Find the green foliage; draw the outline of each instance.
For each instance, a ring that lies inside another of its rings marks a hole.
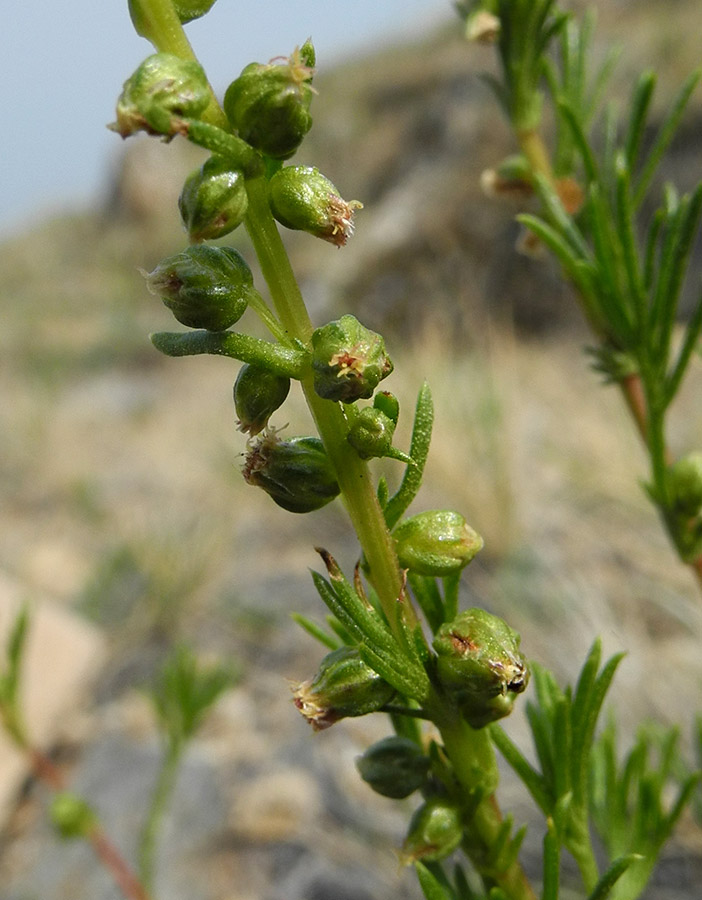
[[[20,693],[22,665],[29,625],[29,612],[27,607],[23,607],[17,615],[9,632],[5,649],[4,665],[0,671],[0,719],[6,732],[19,747],[27,746],[27,737],[22,710]]]
[[[149,691],[160,729],[167,744],[180,747],[194,736],[208,712],[223,692],[237,680],[236,670],[218,665],[205,666],[199,663],[191,650],[184,646],[179,646],[167,659]]]

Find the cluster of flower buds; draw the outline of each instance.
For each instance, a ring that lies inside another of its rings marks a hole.
[[[329,653],[323,660],[315,677],[293,688],[293,699],[300,712],[316,731],[324,730],[343,718],[362,716],[382,709],[394,696],[395,690],[362,660],[357,649],[346,646]]]
[[[109,127],[125,138],[140,131],[155,135],[172,136],[180,130],[180,120],[185,117],[196,118],[201,115],[210,103],[211,96],[207,78],[201,66],[196,61],[183,59],[169,53],[157,53],[147,58],[125,83],[117,104],[117,120]]]
[[[312,337],[312,364],[314,375],[314,388],[318,395],[325,399],[352,403],[359,399],[367,399],[371,397],[379,383],[393,371],[393,365],[386,353],[383,337],[365,328],[353,315],[344,315],[339,319],[315,330]]]
[[[390,736],[370,746],[356,761],[357,768],[362,779],[378,794],[394,799],[404,799],[427,784],[430,767],[430,760],[419,745],[410,739],[399,736]]]
[[[267,64],[253,63],[244,68],[240,76],[228,86],[224,98],[224,109],[228,119],[240,138],[262,153],[275,159],[287,159],[295,153],[311,126],[312,120],[309,110],[314,91],[311,85],[314,69],[314,49],[308,41],[288,58],[279,63],[274,60]]]
[[[192,242],[218,239],[231,232],[243,222],[248,206],[248,201],[243,174],[232,167],[226,160],[216,156],[212,156],[188,177],[179,198],[179,208],[182,220]]]
[[[275,431],[271,429],[264,432],[248,451],[243,471],[247,483],[260,487],[267,492],[278,505],[291,512],[306,513],[319,509],[338,496],[340,490],[335,473],[321,441],[314,437],[293,437],[287,440],[280,439]]]
[[[516,695],[524,691],[528,683],[528,671],[525,658],[519,650],[520,636],[501,619],[481,609],[473,608],[460,613],[452,622],[443,625],[437,632],[433,644],[436,655],[436,673],[439,684],[454,701],[467,722],[474,728],[480,728],[507,715],[511,712]]]
[[[252,273],[244,259],[235,249],[197,245],[186,248],[181,252],[164,260],[150,273],[146,275],[147,286],[151,293],[161,297],[165,305],[169,307],[177,320],[190,328],[200,328],[216,332],[224,331],[240,319],[255,292]]]
[[[473,559],[483,546],[483,538],[469,526],[463,516],[457,512],[444,510],[432,510],[417,514],[401,522],[393,531],[393,535],[400,565],[415,574],[441,577],[459,572]]]
[[[334,244],[338,247],[344,246],[354,230],[353,216],[356,209],[363,208],[359,201],[346,201],[342,199],[336,187],[314,167],[298,166],[284,166],[269,181],[269,199],[272,213],[281,224],[293,230],[301,230]]]

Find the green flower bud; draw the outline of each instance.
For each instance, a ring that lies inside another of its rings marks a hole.
[[[216,332],[224,331],[241,318],[254,291],[252,273],[241,255],[235,249],[198,245],[189,247],[177,254],[162,261],[151,273],[146,275],[147,286],[151,293],[160,297],[179,322],[191,328],[201,328]]]
[[[479,728],[510,713],[516,695],[524,691],[528,683],[528,671],[525,658],[519,650],[520,636],[501,619],[476,607],[460,613],[452,622],[442,625],[432,643],[437,655],[436,670],[439,681],[446,691],[453,696],[462,713],[473,728]]]
[[[395,429],[395,423],[379,410],[373,407],[361,410],[349,429],[347,439],[362,459],[379,458],[388,456],[392,450],[392,441]]]
[[[434,510],[422,512],[403,521],[394,529],[393,534],[400,564],[404,568],[421,575],[444,576],[458,572],[470,562],[483,546],[483,538],[469,526],[462,515],[454,511]]]
[[[279,506],[291,512],[304,513],[319,509],[335,498],[340,492],[335,473],[321,441],[313,437],[294,437],[284,441],[278,438],[274,430],[269,430],[248,451],[243,471],[246,482],[263,488]]]
[[[314,381],[314,387],[317,394],[325,399],[350,403],[360,398],[370,398],[379,382],[392,372],[393,364],[386,354],[383,337],[367,329],[352,315],[344,315],[339,319],[315,330],[312,337]]]
[[[282,404],[288,395],[290,387],[290,379],[273,373],[262,367],[251,364],[244,364],[240,370],[233,388],[233,393],[236,412],[239,419],[238,430],[254,436],[264,429],[270,417]]]
[[[363,755],[356,760],[356,765],[362,779],[378,794],[395,799],[402,799],[419,789],[426,783],[430,765],[430,760],[415,742],[403,737],[391,736],[376,743],[367,749]]]
[[[303,682],[293,689],[294,703],[315,730],[324,730],[342,718],[362,716],[379,710],[389,702],[395,693],[394,689],[362,660],[356,648],[342,647],[329,654],[324,658],[314,679]]]
[[[414,814],[411,820],[407,837],[403,845],[403,860],[407,865],[416,861],[433,862],[442,860],[459,847],[463,837],[463,830],[459,808],[445,798],[433,797],[426,801]]]
[[[82,798],[70,792],[60,792],[53,796],[49,812],[50,820],[63,839],[82,838],[88,836],[96,824],[96,818],[94,812]]]
[[[309,111],[313,93],[311,85],[313,70],[308,64],[309,54],[296,50],[282,65],[273,61],[267,64],[252,63],[243,70],[241,74],[227,89],[224,99],[224,110],[231,124],[241,138],[256,149],[269,156],[278,159],[286,159],[293,155],[313,123]]]
[[[117,104],[117,121],[109,126],[124,138],[142,130],[150,134],[172,136],[178,132],[180,118],[197,118],[208,106],[211,98],[209,86],[203,68],[195,61],[182,59],[172,54],[158,53],[147,58],[125,83]]]
[[[269,181],[269,197],[271,209],[276,219],[287,228],[304,231],[334,244],[338,247],[344,246],[354,230],[353,216],[355,209],[363,208],[359,201],[347,202],[341,198],[335,186],[315,168],[303,166],[286,166],[278,171]]]
[[[225,160],[212,156],[201,168],[193,172],[186,180],[178,202],[182,220],[192,241],[198,242],[220,238],[237,228],[243,221],[247,210],[248,202],[243,174],[231,168]]]
[[[668,479],[674,509],[683,515],[692,517],[698,514],[702,508],[702,452],[696,451],[685,456],[670,466],[668,473]]]

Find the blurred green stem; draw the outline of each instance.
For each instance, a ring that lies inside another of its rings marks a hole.
[[[174,788],[184,745],[182,741],[168,740],[145,822],[139,839],[139,875],[142,883],[150,895],[153,893],[155,879],[157,840]]]

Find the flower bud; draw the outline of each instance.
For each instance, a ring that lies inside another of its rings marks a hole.
[[[433,797],[426,801],[414,814],[411,819],[408,834],[403,845],[403,860],[407,865],[416,861],[433,862],[442,860],[459,847],[463,837],[463,830],[459,808],[448,800],[440,797]]]
[[[394,689],[362,660],[357,649],[345,646],[334,651],[324,658],[314,679],[303,682],[293,689],[294,701],[298,709],[315,730],[324,730],[343,718],[362,716],[379,710],[389,702],[395,693]]]
[[[403,521],[394,529],[393,534],[400,564],[404,568],[421,575],[444,576],[458,572],[471,561],[483,546],[483,538],[467,524],[463,516],[456,512],[442,510],[424,511]]]
[[[60,792],[53,796],[49,812],[50,820],[62,838],[69,839],[87,837],[95,825],[96,821],[94,812],[82,798],[70,792]]]
[[[496,42],[499,36],[501,25],[500,19],[492,12],[483,8],[479,8],[467,17],[465,28],[465,33],[467,40],[479,43],[488,44],[492,44]]]
[[[373,407],[361,410],[349,429],[347,439],[362,459],[387,457],[392,450],[392,440],[395,429],[395,423],[379,410]]]
[[[247,210],[248,202],[243,174],[231,168],[225,160],[212,156],[201,168],[193,172],[186,180],[178,202],[182,220],[192,242],[198,242],[220,238],[237,228],[243,221]]]
[[[278,171],[269,181],[269,200],[274,217],[287,228],[305,231],[340,247],[345,245],[354,230],[353,218],[354,210],[363,207],[359,201],[347,202],[341,198],[335,186],[317,168],[302,166],[286,166]]]
[[[254,290],[252,273],[241,255],[235,249],[196,245],[162,261],[146,278],[149,291],[160,297],[179,322],[191,328],[203,328],[214,332],[224,331],[241,318]]]
[[[294,437],[284,441],[278,438],[274,431],[270,430],[264,434],[248,452],[243,471],[246,482],[263,488],[279,506],[291,512],[304,513],[319,509],[335,498],[340,492],[335,473],[321,441],[313,437]]]
[[[173,135],[177,129],[173,119],[196,118],[208,107],[211,97],[206,75],[197,61],[182,59],[169,53],[157,53],[147,58],[125,83],[117,104],[117,121],[109,126],[124,138],[142,130],[150,134]]]
[[[669,484],[673,506],[675,510],[686,516],[692,517],[698,514],[702,508],[702,452],[696,451],[685,456],[670,466],[668,473]]]
[[[325,399],[350,403],[360,398],[370,398],[379,382],[392,372],[393,364],[386,354],[383,337],[367,329],[352,315],[344,315],[339,319],[315,330],[312,337],[314,381],[314,387],[317,394]]]
[[[525,690],[528,682],[528,671],[525,658],[519,650],[520,636],[502,620],[480,609],[473,608],[460,613],[452,622],[442,625],[432,644],[437,654],[436,671],[440,684],[453,697],[467,721],[475,729],[510,714],[515,696]]]
[[[391,736],[372,745],[355,762],[362,779],[378,794],[395,799],[403,799],[422,787],[426,782],[430,765],[430,760],[416,743],[410,739],[398,736]]]
[[[254,436],[264,429],[270,417],[282,404],[288,395],[290,387],[290,379],[271,372],[263,367],[251,364],[244,364],[240,370],[233,388],[233,394],[236,412],[239,420],[237,429]]]
[[[281,65],[273,61],[267,64],[252,63],[244,69],[239,77],[229,85],[224,98],[224,110],[231,124],[241,138],[256,149],[269,156],[278,159],[286,159],[293,155],[311,126],[312,120],[309,111],[313,93],[311,85],[313,70],[308,64],[309,56],[298,49]]]

